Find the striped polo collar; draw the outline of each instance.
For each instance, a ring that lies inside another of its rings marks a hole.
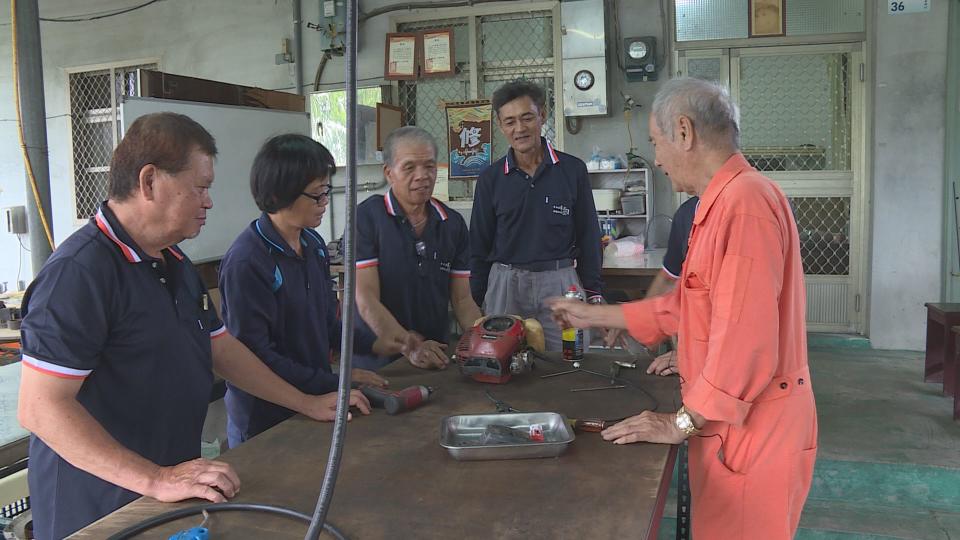
[[[387,191],[384,197],[384,205],[388,215],[396,217],[396,216],[405,217],[401,205],[396,201],[395,197],[392,193],[392,189]],[[430,204],[435,211],[438,217],[442,221],[446,221],[448,218],[448,214],[439,201],[431,197]]]
[[[270,247],[287,256],[293,257],[297,257],[296,253],[283,239],[273,224],[268,214],[264,212],[260,217],[251,224],[252,227],[259,237]],[[305,247],[309,247],[312,242],[316,248],[323,248],[323,243],[318,233],[311,229],[302,229],[300,235],[300,243]]]
[[[116,245],[120,252],[129,263],[137,263],[155,259],[142,251],[125,230],[115,215],[109,207],[108,202],[104,200],[93,217],[93,220],[99,230]],[[163,249],[179,261],[183,260],[185,256],[180,248],[176,244]]]
[[[557,153],[550,142],[545,138],[541,136],[541,143],[544,147],[544,156],[549,157],[552,164],[556,164],[560,161]],[[507,152],[504,161],[504,165],[503,174],[509,174],[512,169],[516,167],[515,163],[516,161],[513,148],[511,147]]]

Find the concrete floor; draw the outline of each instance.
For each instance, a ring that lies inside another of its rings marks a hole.
[[[960,539],[960,422],[952,421],[952,398],[942,397],[940,385],[922,383],[923,352],[863,349],[863,340],[822,340],[811,336],[811,343],[830,343],[830,346],[811,346],[809,355],[819,420],[819,451],[814,480],[796,538],[802,540]],[[668,501],[659,537],[663,540],[675,538],[675,498]]]

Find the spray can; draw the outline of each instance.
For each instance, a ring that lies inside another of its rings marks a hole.
[[[583,329],[575,328],[566,328],[562,330],[562,356],[563,360],[571,362],[579,362],[583,360],[584,356],[584,333]],[[571,285],[564,295],[565,298],[570,298],[585,301],[584,293],[575,285]]]

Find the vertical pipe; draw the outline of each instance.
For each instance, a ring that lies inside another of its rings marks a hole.
[[[12,0],[15,17],[16,65],[16,76],[19,81],[19,103],[23,141],[32,169],[36,190],[32,184],[28,170],[26,183],[27,191],[27,217],[33,276],[37,273],[49,257],[52,250],[40,213],[42,209],[45,216],[49,217],[51,208],[47,136],[38,6],[38,2]]]
[[[303,70],[302,47],[302,33],[301,4],[302,0],[292,0],[293,10],[293,29],[294,49],[293,54],[295,73],[295,79],[296,93],[303,96]]]
[[[356,259],[355,250],[357,182],[356,110],[357,48],[357,22],[358,0],[346,0],[346,20],[345,83],[348,143],[347,148],[347,185],[345,209],[345,224],[343,245],[345,273],[343,297],[339,393],[336,419],[323,483],[311,524],[305,537],[309,540],[316,540],[323,528],[332,498],[339,469],[347,422],[351,383],[352,356],[355,312],[355,287]]]

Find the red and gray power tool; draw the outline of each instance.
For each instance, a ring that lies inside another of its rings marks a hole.
[[[373,386],[364,385],[359,388],[361,392],[368,400],[373,407],[384,408],[389,415],[393,415],[413,409],[429,400],[434,391],[432,387],[420,385],[410,386],[399,391],[395,391]]]
[[[483,317],[471,328],[464,333],[457,346],[453,359],[458,365],[462,373],[479,382],[490,383],[507,383],[513,375],[521,374],[532,369],[534,363],[533,356],[528,352],[532,349],[542,353],[545,347],[545,340],[542,327],[536,319],[523,319],[509,314]]]

